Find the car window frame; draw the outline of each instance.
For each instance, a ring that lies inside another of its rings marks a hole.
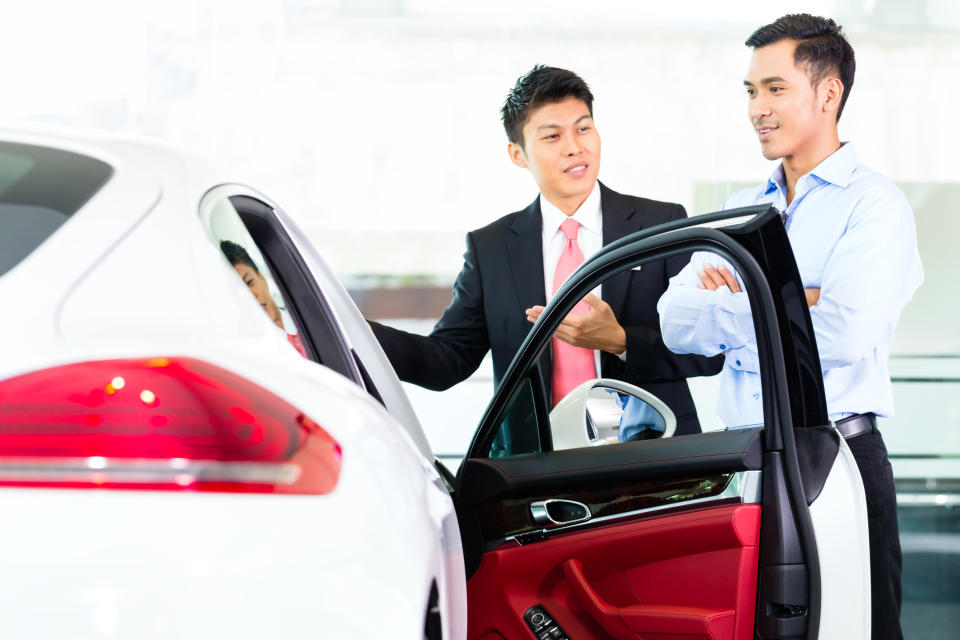
[[[248,189],[233,185],[220,185],[206,192],[201,200],[201,211],[210,202],[228,200],[264,258],[296,324],[300,338],[311,359],[343,375],[365,389],[362,375],[353,356],[351,347],[321,291],[283,227],[277,219],[273,207]]]
[[[744,278],[756,327],[764,327],[762,341],[758,330],[758,349],[762,366],[770,371],[761,370],[761,388],[765,398],[773,398],[778,388],[786,388],[786,366],[773,296],[765,274],[757,261],[736,237],[751,234],[777,216],[776,210],[768,205],[759,205],[685,219],[650,228],[625,237],[609,245],[579,268],[558,291],[520,346],[482,417],[464,459],[485,457],[481,452],[489,449],[496,432],[494,426],[502,422],[506,406],[519,386],[550,343],[549,339],[569,310],[585,295],[605,279],[644,263],[694,251],[710,251],[730,261]],[[797,402],[788,394],[774,409],[769,402],[764,402],[765,449],[782,449],[784,439],[783,424],[793,425],[792,414],[798,416],[798,426],[817,426],[829,423],[821,374],[814,379],[810,398],[802,398]],[[804,347],[804,360],[816,355],[816,341],[801,345],[794,341],[793,348]],[[776,374],[778,384],[771,378]]]

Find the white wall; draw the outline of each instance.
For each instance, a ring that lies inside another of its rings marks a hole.
[[[844,21],[858,56],[858,77],[841,126],[843,138],[854,140],[864,161],[904,182],[950,182],[960,177],[960,129],[952,125],[960,94],[960,11],[947,1],[773,2],[758,12],[755,3],[596,1],[588,6],[568,0],[515,2],[451,3],[438,0],[142,1],[117,0],[4,2],[0,54],[5,62],[2,116],[143,133],[199,149],[237,170],[237,175],[277,199],[304,227],[338,270],[351,273],[427,273],[452,277],[459,268],[463,232],[526,205],[536,193],[528,175],[508,163],[497,109],[514,80],[536,62],[577,70],[595,89],[597,123],[605,143],[601,178],[619,190],[693,205],[693,183],[759,180],[769,172],[747,125],[741,81],[750,52],[742,43],[752,29],[792,9],[824,12]]]

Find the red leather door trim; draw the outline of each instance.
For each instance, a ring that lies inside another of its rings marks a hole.
[[[612,607],[601,599],[589,584],[582,571],[582,565],[575,559],[570,558],[563,565],[564,574],[581,603],[597,624],[617,640],[636,640],[638,633],[648,638],[651,633],[662,635],[708,640],[728,640],[732,635],[735,612],[731,609],[722,610],[680,606],[639,604],[622,607]]]
[[[753,637],[760,517],[760,505],[731,505],[651,517],[570,533],[524,546],[506,545],[485,554],[479,569],[468,583],[468,639],[479,640],[493,630],[505,637],[519,639],[532,637],[521,617],[530,606],[541,604],[570,636],[579,640],[615,638],[749,640]],[[598,611],[616,614],[601,626],[590,610],[594,605]],[[592,595],[584,599],[584,587],[570,570],[577,567]]]

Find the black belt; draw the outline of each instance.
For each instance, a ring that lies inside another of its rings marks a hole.
[[[864,413],[849,416],[835,422],[836,427],[845,440],[849,440],[860,435],[877,430],[876,416],[872,413]]]

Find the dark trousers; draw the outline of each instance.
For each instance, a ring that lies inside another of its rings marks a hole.
[[[903,640],[900,624],[902,562],[896,506],[896,496],[892,471],[881,433],[877,430],[846,440],[857,463],[864,487],[867,506],[870,551],[872,631],[872,640]]]

